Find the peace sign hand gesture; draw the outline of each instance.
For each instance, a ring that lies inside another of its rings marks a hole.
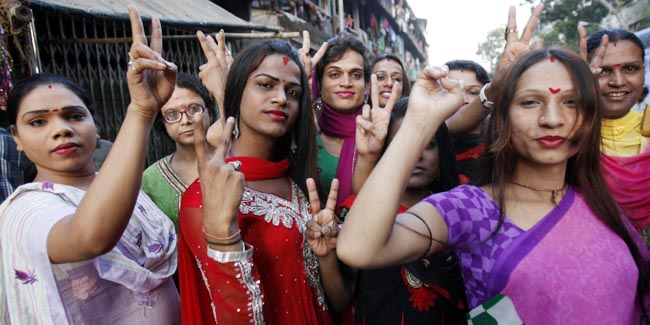
[[[587,33],[583,26],[578,26],[579,42],[579,50],[578,52],[584,61],[588,63],[592,73],[596,76],[602,72],[601,63],[604,58],[609,41],[609,36],[606,34],[603,35],[600,44],[590,62],[588,56]]]
[[[320,60],[324,55],[328,47],[328,43],[324,42],[312,58],[310,55],[310,48],[311,44],[310,40],[310,36],[308,31],[302,31],[303,40],[302,47],[298,50],[300,59],[302,63],[310,86],[311,86],[311,78],[313,69]]]
[[[218,237],[225,238],[230,236],[238,231],[237,218],[239,207],[244,189],[244,175],[238,171],[241,166],[241,162],[226,163],[225,159],[231,143],[230,135],[234,127],[234,117],[228,117],[222,132],[218,136],[218,141],[213,152],[209,152],[208,145],[206,141],[206,131],[202,121],[203,115],[194,115],[194,144],[197,156],[197,160],[201,189],[203,198],[204,218],[203,224],[206,233]],[[224,246],[224,250],[229,248]]]
[[[339,183],[337,179],[332,180],[330,192],[328,196],[325,209],[321,210],[321,203],[316,188],[315,181],[308,177],[307,184],[310,205],[312,212],[312,218],[307,224],[306,234],[307,242],[314,254],[318,257],[323,257],[333,252],[336,247],[336,238],[339,232],[338,223],[338,219],[334,212],[337,200]]]
[[[222,29],[216,36],[216,41],[211,35],[205,35],[202,31],[197,31],[197,35],[202,49],[208,62],[199,67],[199,77],[205,86],[215,98],[219,109],[219,120],[224,124],[225,119],[220,118],[225,115],[224,101],[225,87],[228,73],[233,61],[232,56],[226,47],[225,34]]]
[[[377,75],[371,74],[371,94],[372,108],[369,104],[364,104],[361,115],[357,116],[356,121],[357,129],[356,127],[355,142],[357,150],[360,156],[371,157],[379,157],[383,148],[387,133],[391,115],[397,96],[397,92],[400,84],[396,81],[393,85],[389,99],[385,107],[379,107],[379,87],[377,83]]]
[[[127,71],[127,83],[131,100],[130,109],[140,111],[144,116],[153,120],[162,106],[170,97],[175,87],[177,69],[174,64],[163,59],[161,55],[162,51],[162,31],[160,22],[156,17],[152,17],[152,28],[151,43],[148,45],[141,18],[138,11],[133,5],[129,5],[128,10],[131,23],[133,43],[129,51],[129,67]]]
[[[543,46],[543,42],[541,39],[534,42],[530,43],[534,33],[535,28],[539,21],[544,8],[544,4],[538,4],[535,8],[527,23],[520,38],[517,34],[516,9],[512,5],[509,10],[508,21],[505,33],[506,44],[502,55],[497,65],[497,73],[501,71],[517,59],[530,51]]]

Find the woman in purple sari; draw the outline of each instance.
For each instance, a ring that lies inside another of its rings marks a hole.
[[[447,79],[448,67],[426,68],[412,88],[408,110],[399,131],[364,185],[349,213],[337,241],[337,256],[352,267],[368,269],[411,262],[446,247],[458,254],[470,310],[468,321],[478,323],[541,324],[591,323],[606,324],[637,324],[648,315],[648,257],[641,248],[642,240],[620,211],[600,172],[600,120],[603,108],[598,96],[598,85],[586,63],[578,55],[562,50],[530,50],[528,45],[542,9],[539,5],[521,37],[517,38],[514,12],[511,8],[507,34],[508,41],[500,70],[495,77],[488,97],[494,101],[486,143],[486,154],[479,186],[460,186],[448,192],[434,194],[395,217],[400,196],[420,153],[438,126],[462,105],[462,84]]]
[[[615,324],[639,323],[642,312],[642,297],[648,293],[647,262],[639,251],[640,238],[620,213],[600,173],[599,150],[600,104],[595,80],[591,77],[589,67],[577,56],[561,50],[536,50],[515,61],[495,83],[495,106],[486,145],[488,152],[482,186],[461,186],[451,191],[430,196],[404,213],[394,216],[402,188],[421,151],[434,131],[462,103],[461,87],[446,78],[446,67],[426,69],[414,86],[403,126],[361,190],[338,239],[337,250],[340,259],[354,267],[371,268],[410,262],[447,246],[459,255],[470,310],[470,319],[492,318],[498,321],[513,320],[529,324],[554,324],[572,321]]]

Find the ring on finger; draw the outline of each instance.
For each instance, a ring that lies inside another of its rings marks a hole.
[[[242,165],[243,164],[239,161],[233,161],[228,163],[234,167],[232,168],[236,171],[239,171],[241,169]]]
[[[508,34],[513,33],[517,34],[517,30],[515,26],[515,28],[510,28],[506,27],[505,32],[504,38],[507,39],[508,35]]]
[[[129,60],[128,63],[128,67],[132,69],[133,71],[138,72],[138,70],[135,66],[133,61]]]

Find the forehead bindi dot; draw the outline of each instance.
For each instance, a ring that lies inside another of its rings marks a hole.
[[[464,70],[460,70],[460,73],[464,73]]]
[[[310,52],[306,52],[305,55],[308,57],[310,57]]]
[[[47,89],[52,89],[53,86],[50,84],[49,83],[47,87],[49,88]]]
[[[58,109],[53,109],[52,112],[55,113],[61,111]]]
[[[621,64],[614,64],[613,67],[620,67],[623,65]]]
[[[560,92],[561,90],[561,88],[555,88],[557,89],[549,87],[549,91],[553,94],[556,94]]]
[[[614,41],[613,46],[616,47],[617,45],[616,41],[615,43]]]
[[[285,66],[288,64],[289,60],[289,58],[285,56],[283,56],[283,62]]]
[[[555,62],[556,58],[554,56],[550,56],[549,59],[551,63]]]

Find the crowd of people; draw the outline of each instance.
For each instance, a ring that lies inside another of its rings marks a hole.
[[[519,34],[514,8],[510,8],[505,35],[506,44],[493,77],[474,61],[456,60],[422,70],[415,81],[409,80],[400,58],[390,53],[371,57],[365,44],[349,32],[341,32],[312,53],[306,32],[300,50],[286,41],[270,40],[249,45],[233,58],[226,49],[223,31],[214,37],[197,32],[206,60],[198,76],[178,72],[175,64],[164,59],[160,21],[153,17],[149,41],[136,7],[128,6],[133,38],[126,76],[131,101],[118,134],[100,169],[93,158],[99,141],[92,97],[72,79],[46,73],[33,75],[12,86],[3,117],[2,148],[12,159],[1,166],[3,174],[22,167],[28,157],[35,169],[25,185],[19,176],[4,181],[0,218],[0,315],[6,324],[177,324],[463,324],[564,324],[568,323],[631,324],[650,323],[650,128],[650,115],[637,108],[644,94],[644,46],[634,34],[623,30],[603,30],[589,35],[580,27],[579,52],[543,47],[532,38],[544,6],[538,5]],[[174,152],[145,168],[148,139],[153,128],[160,128],[177,144]]]

